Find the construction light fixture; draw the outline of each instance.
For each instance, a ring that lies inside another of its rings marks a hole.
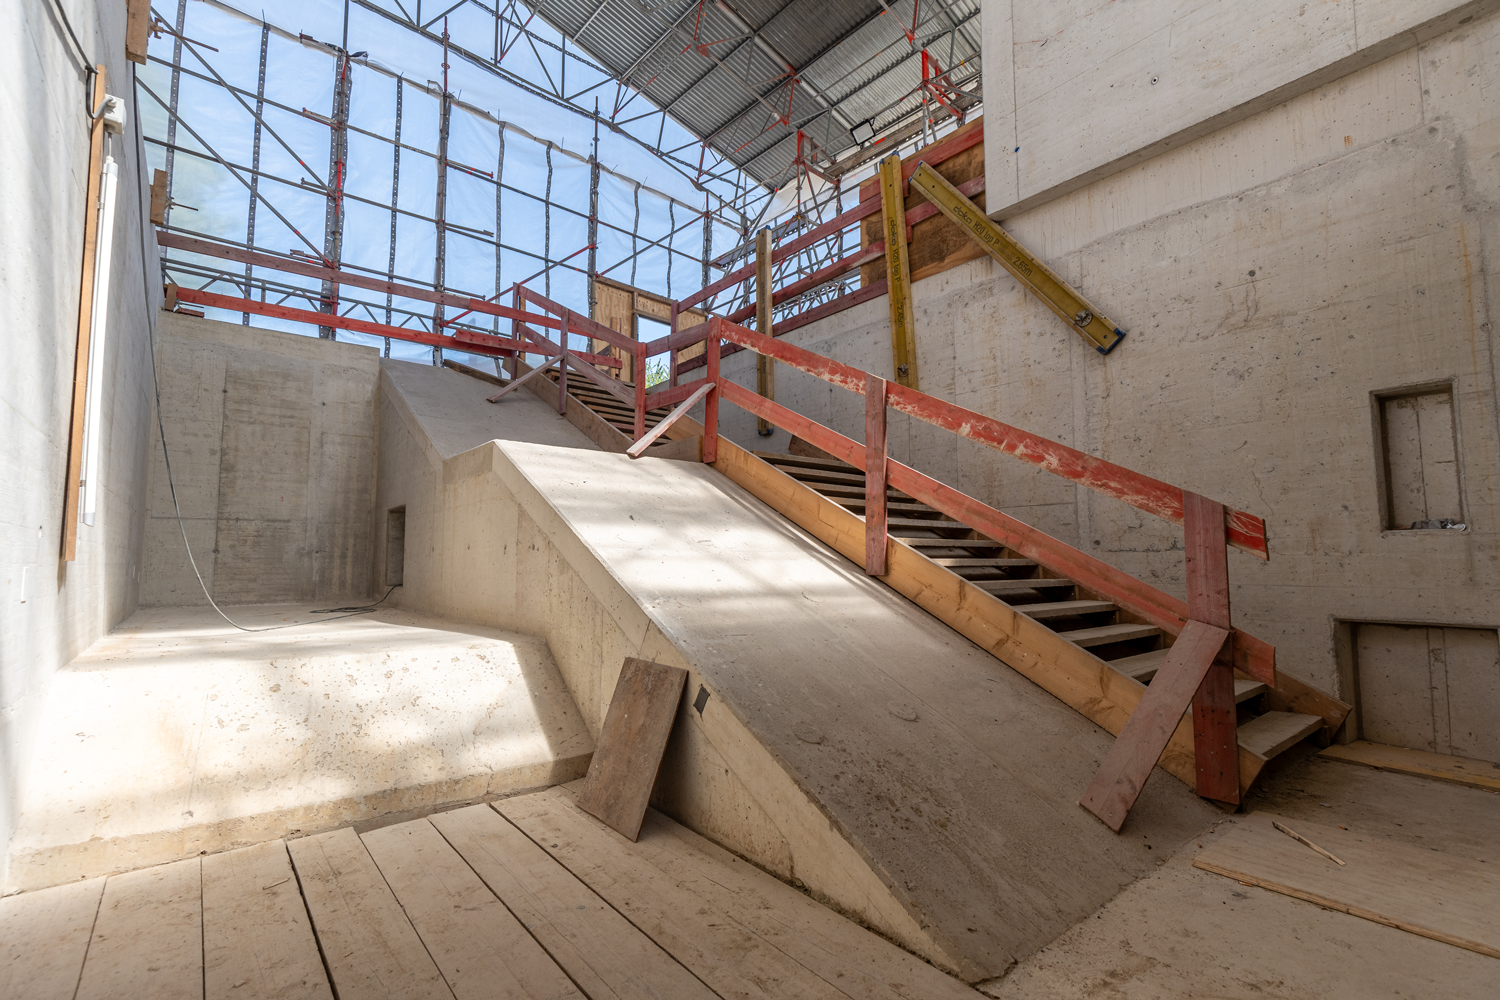
[[[862,145],[874,138],[875,130],[872,120],[868,119],[855,125],[850,131],[851,138],[857,143]]]
[[[107,322],[118,167],[112,155],[105,155],[102,172],[91,314],[85,426],[83,449],[82,519],[85,525],[94,526],[98,499],[100,436],[103,372],[106,342]]]

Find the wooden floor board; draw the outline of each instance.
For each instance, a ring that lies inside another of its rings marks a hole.
[[[426,818],[364,833],[362,840],[458,1000],[583,1000],[581,992]]]
[[[201,913],[201,867],[199,858],[194,858],[107,878],[76,995],[79,1000],[196,1000],[203,997],[203,947]]]
[[[71,1000],[76,991],[106,879],[97,878],[0,899],[0,998],[25,997],[40,1000]]]
[[[279,840],[242,849],[207,856],[202,859],[204,990],[207,1000],[314,1000],[333,996],[296,878],[284,842]]]
[[[1356,741],[1347,745],[1334,745],[1322,751],[1322,756],[1378,769],[1406,773],[1476,787],[1500,791],[1500,763],[1489,762],[1361,741]]]
[[[788,940],[781,929],[770,930],[758,918],[748,918],[735,903],[725,907],[723,895],[705,891],[696,874],[667,863],[667,871],[648,860],[643,843],[633,845],[580,810],[565,790],[552,790],[495,802],[494,807],[722,997],[837,998],[899,995],[890,990],[881,991],[875,977],[838,975],[824,962],[803,963],[809,948]]]
[[[346,829],[291,841],[287,845],[339,1000],[452,1000],[453,995],[365,847],[352,829]]]
[[[483,804],[429,817],[436,828],[587,995],[592,1000],[713,1000],[713,992],[502,816]]]
[[[672,872],[680,884],[726,912],[827,981],[836,983],[848,996],[943,1000],[978,1000],[977,994],[964,983],[857,925],[767,873],[653,810],[646,816],[638,852],[663,872]]]

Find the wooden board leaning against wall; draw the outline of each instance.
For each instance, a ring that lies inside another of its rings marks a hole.
[[[595,277],[595,302],[593,319],[627,337],[639,339],[635,317],[639,316],[665,323],[670,323],[671,299],[623,283],[600,277]],[[678,317],[677,330],[683,330],[706,321],[707,315],[703,310],[689,310]],[[678,356],[679,363],[701,355],[705,352],[705,344],[701,342],[682,349]],[[591,352],[601,354],[614,354],[613,349],[601,340],[591,340]],[[626,367],[616,374],[625,381],[633,383],[633,369]],[[656,339],[654,334],[644,339]]]
[[[983,248],[964,230],[940,213],[911,226],[910,259],[911,280],[916,281],[986,255]],[[940,162],[931,164],[938,173],[956,186],[985,175],[983,138],[977,143]],[[866,218],[861,225],[861,246],[866,247],[883,239],[881,214],[877,213]],[[877,260],[860,268],[861,288],[886,277],[884,260]],[[983,117],[970,121],[939,141],[945,143],[977,132],[982,137]],[[928,203],[920,193],[909,189],[904,207],[908,211]],[[861,201],[880,197],[878,187],[861,185]],[[903,168],[924,158],[924,152],[920,149],[902,159]],[[985,208],[985,193],[981,191],[970,197],[979,208]]]

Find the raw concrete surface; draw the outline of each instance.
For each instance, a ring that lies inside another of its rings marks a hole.
[[[305,606],[228,608],[231,616],[252,628],[311,621],[299,627],[249,633],[233,629],[208,608],[141,610],[57,675],[48,698],[43,733],[12,851],[8,893],[245,845],[572,780],[585,772],[593,743],[542,639],[450,622],[393,610],[339,619],[309,614]]]
[[[90,61],[107,66],[110,92],[126,99],[127,131],[111,143],[119,171],[104,363],[100,503],[95,525],[80,526],[76,562],[59,564],[85,227],[90,140],[87,73],[53,4],[12,4],[0,48],[0,117],[4,123],[0,168],[6,205],[0,216],[0,290],[8,355],[0,379],[0,536],[0,859],[16,822],[49,678],[136,607],[141,557],[147,445],[154,426],[150,396],[149,329],[160,295],[154,234],[141,232],[142,204],[149,180],[124,47],[126,6],[89,0],[62,0],[61,4]]]
[[[142,606],[189,606],[207,603],[181,542],[185,527],[198,568],[216,601],[238,604],[331,600],[369,595],[372,585],[372,516],[379,352],[373,348],[163,312],[158,321],[157,350],[163,420],[182,528],[174,509],[159,437],[152,440],[144,570],[140,599]]]
[[[1276,0],[1247,5],[1180,0],[1143,5],[1071,1],[1045,4],[984,3],[982,10],[987,210],[1001,219],[1177,147],[1494,12],[1500,5],[1494,0]]]
[[[1470,23],[1004,221],[1007,228],[1130,333],[1111,354],[1102,357],[986,257],[920,281],[913,288],[921,390],[1266,518],[1271,561],[1233,551],[1229,566],[1236,625],[1277,646],[1278,667],[1352,703],[1358,695],[1340,621],[1500,627],[1500,405],[1495,332],[1500,244],[1500,15],[1478,15]],[[889,433],[891,455],[1179,597],[1184,595],[1180,528],[894,412]],[[1466,531],[1385,531],[1381,514],[1380,466],[1372,393],[1443,382],[1452,386]],[[791,332],[790,341],[878,374],[891,374],[887,303],[881,298]],[[782,365],[776,373],[776,401],[855,438],[863,437],[863,400]],[[745,447],[786,449],[786,432],[761,440],[749,415],[729,405],[722,410],[725,431]],[[754,386],[753,355],[726,357],[724,371],[742,385]],[[1198,4],[1204,17],[1259,18],[1261,9]],[[1138,5],[1100,6],[1097,20],[1146,16]],[[1051,6],[1028,8],[1027,17],[1054,17]]]
[[[1168,997],[1301,1000],[1370,1000],[1396,997],[1471,1000],[1493,997],[1500,977],[1498,960],[1191,867],[1197,848],[1226,833],[1236,820],[1228,818],[1214,831],[1176,854],[1157,872],[1131,886],[1099,911],[1023,962],[1001,980],[983,985],[983,991],[1002,1000],[1068,1000],[1085,997],[1149,1000]],[[1378,772],[1300,753],[1253,790],[1245,808],[1326,824],[1340,824],[1395,840],[1493,864],[1500,862],[1495,831],[1500,831],[1500,794],[1410,776]]]
[[[526,630],[542,619],[563,674],[591,725],[597,726],[619,668],[620,636],[649,644],[641,613],[670,646],[653,654],[688,667],[711,696],[702,714],[682,711],[679,753],[663,767],[670,812],[738,849],[741,824],[723,818],[734,804],[692,787],[709,770],[687,753],[698,729],[758,800],[762,816],[783,833],[791,864],[777,869],[836,902],[844,902],[816,865],[799,866],[819,838],[846,840],[954,965],[971,978],[995,975],[1098,907],[1169,851],[1209,826],[1218,813],[1171,777],[1151,782],[1131,819],[1132,837],[1118,838],[1075,804],[1108,747],[1108,735],[816,541],[707,466],[603,453],[538,400],[521,398],[485,410],[486,387],[445,371],[386,361],[385,407],[406,414],[406,427],[384,426],[401,450],[382,444],[382,481],[422,490],[415,458],[430,413],[447,448],[462,445],[454,415],[473,413],[477,433],[501,436],[447,461],[423,545],[413,548],[413,499],[407,498],[407,582],[401,597]],[[792,794],[777,798],[764,768],[779,769],[819,812],[820,832],[801,825]],[[413,575],[413,558],[428,560],[421,576]],[[861,916],[882,927],[879,912]]]

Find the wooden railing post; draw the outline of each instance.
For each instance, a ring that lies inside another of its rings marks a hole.
[[[678,383],[678,357],[679,349],[675,345],[670,348],[669,357],[669,385],[675,388]],[[676,334],[678,326],[679,304],[677,300],[671,300],[669,314],[669,337]]]
[[[887,571],[887,506],[886,497],[888,462],[887,437],[886,379],[867,373],[865,391],[866,414],[865,421],[865,473],[866,573],[871,576],[884,576]]]
[[[772,248],[771,231],[768,226],[757,233],[756,246],[756,302],[757,332],[768,337],[774,336],[772,325]],[[772,358],[760,353],[757,357],[757,393],[767,399],[774,399],[774,371]],[[763,437],[770,436],[773,432],[772,424],[761,418],[757,418],[757,433]]]
[[[638,341],[633,357],[635,384],[635,407],[633,440],[639,440],[645,432],[646,392],[646,358],[643,342]]]
[[[566,409],[568,364],[567,360],[570,310],[564,310],[560,316],[561,324],[559,331],[559,338],[563,357],[559,367],[557,407],[559,414],[566,415]]]
[[[1237,735],[1233,667],[1233,637],[1232,632],[1193,695],[1192,710],[1198,795],[1234,805],[1240,802]],[[1188,618],[1226,631],[1231,630],[1224,505],[1191,492],[1183,490]]]
[[[713,316],[710,320],[709,335],[705,343],[707,360],[706,379],[716,387],[705,400],[704,431],[701,452],[702,461],[708,465],[717,461],[719,401],[721,393],[717,387],[721,384],[720,369],[721,340],[720,335],[721,319]]]

